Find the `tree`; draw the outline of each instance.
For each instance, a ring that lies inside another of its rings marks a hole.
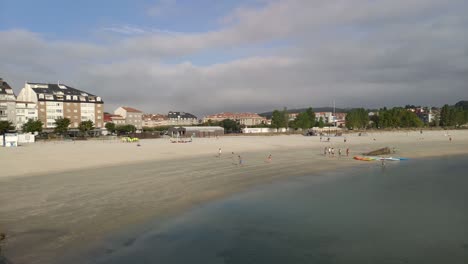
[[[309,107],[306,111],[306,113],[308,117],[310,122],[310,126],[309,128],[314,126],[316,122],[316,117],[315,113],[312,108],[313,107]]]
[[[88,136],[88,132],[94,129],[94,123],[90,120],[86,121],[84,121],[80,122],[78,129],[79,129],[81,133],[82,133],[86,136]]]
[[[0,121],[0,134],[4,134],[9,131],[15,129],[12,123],[13,122],[7,121]]]
[[[236,133],[240,132],[241,128],[240,124],[236,121],[231,119],[225,119],[220,122],[219,123],[220,126],[224,128],[226,133]]]
[[[134,133],[136,131],[136,127],[134,125],[130,125],[131,124],[127,125],[120,125],[115,128],[118,134],[123,134]]]
[[[109,122],[105,124],[105,127],[108,132],[113,133],[114,133],[116,129],[116,125],[114,123],[110,122]]]
[[[364,109],[362,108],[358,108],[352,110],[347,114],[345,119],[346,123],[346,127],[349,129],[356,129],[365,128],[368,126],[369,120],[368,112]]]
[[[449,118],[449,107],[446,103],[441,109],[440,114],[440,125],[444,127],[449,126],[450,121]]]
[[[274,110],[272,114],[272,119],[271,123],[272,127],[278,129],[284,127],[286,127],[287,119],[286,121],[284,113],[277,110]]]
[[[294,123],[296,128],[306,129],[311,128],[313,123],[311,121],[310,116],[311,115],[306,112],[301,112],[303,113],[299,113],[296,118]]]
[[[70,124],[70,119],[66,118],[59,118],[55,120],[56,128],[55,126],[54,131],[55,133],[63,135],[64,134],[68,131],[68,128]]]
[[[325,125],[323,118],[324,117],[320,117],[318,122],[318,126],[319,128],[323,128]]]
[[[30,119],[22,126],[22,131],[27,133],[42,132],[43,124],[40,120],[36,120]]]

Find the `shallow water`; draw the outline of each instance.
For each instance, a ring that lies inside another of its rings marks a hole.
[[[88,259],[92,263],[228,263],[317,263],[321,264],[336,263],[452,263],[468,263],[468,172],[468,156],[461,157],[389,163],[383,170],[378,163],[369,163],[362,168],[317,175],[298,177],[255,188],[227,199],[206,204],[163,223],[155,222],[146,227],[146,231],[138,235],[127,236],[124,243],[110,241],[108,246],[115,249],[107,254]]]

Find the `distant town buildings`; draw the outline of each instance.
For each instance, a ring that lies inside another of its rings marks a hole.
[[[189,113],[183,112],[176,112],[170,111],[168,114],[168,124],[172,126],[185,126],[196,125],[200,122],[198,122],[198,118],[194,115]]]
[[[117,108],[114,112],[114,114],[123,117],[125,120],[125,124],[127,125],[131,125],[135,126],[138,130],[142,129],[143,123],[143,118],[142,120],[143,112],[141,111],[131,107],[124,106]]]
[[[161,126],[167,126],[170,124],[169,119],[167,115],[159,114],[143,114],[142,119],[143,117],[143,127],[149,127],[149,128]]]
[[[267,122],[266,118],[261,116],[256,113],[239,113],[224,112],[220,113],[206,116],[203,118],[203,122],[205,123],[209,122],[209,120],[217,122],[227,119],[230,119],[239,122],[240,125],[251,126],[255,126],[259,125],[264,124]]]
[[[416,114],[421,121],[427,124],[432,122],[434,121],[435,113],[439,111],[436,111],[436,109],[433,109],[425,107],[409,107],[411,108],[407,108],[407,110],[412,112]]]
[[[46,129],[55,127],[55,120],[61,118],[67,118],[71,120],[70,128],[77,128],[82,121],[93,121],[95,128],[102,128],[104,125],[103,119],[104,103],[100,97],[78,89],[63,84],[33,83],[28,82],[20,92],[17,98],[19,105],[18,112],[20,118],[18,126],[28,120],[25,118],[37,119],[42,121]],[[37,111],[33,112],[33,107]],[[23,110],[25,111],[23,116]]]
[[[0,79],[0,121],[9,121],[13,123],[15,126],[16,122],[16,97],[13,90],[8,83],[1,78]]]
[[[104,116],[104,123],[114,123],[116,126],[121,125],[125,125],[125,118],[119,115],[109,114],[105,113]]]

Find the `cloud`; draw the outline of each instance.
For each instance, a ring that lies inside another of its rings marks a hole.
[[[137,27],[129,25],[125,25],[121,26],[116,25],[116,26],[102,28],[102,31],[108,31],[121,34],[127,35],[142,34],[146,33],[148,32],[144,29]]]
[[[339,106],[364,106],[369,107],[411,104],[440,105],[468,98],[468,19],[464,13],[468,5],[462,1],[401,0],[370,2],[366,0],[346,1],[342,0],[330,1],[287,0],[283,1],[265,1],[261,7],[236,9],[228,15],[230,22],[213,31],[195,33],[169,32],[130,26],[111,42],[92,43],[50,39],[38,33],[16,29],[0,32],[0,52],[0,66],[0,72],[3,78],[13,84],[18,92],[24,81],[61,81],[100,95],[105,99],[108,111],[120,105],[129,105],[151,112],[166,112],[170,110],[190,111],[199,114],[227,111],[263,111],[285,106],[294,107],[330,105],[334,98]],[[239,46],[248,50],[254,46],[251,54],[226,61],[211,55],[210,62],[201,66],[185,58],[193,55],[210,54],[217,50],[229,55]],[[258,47],[265,47],[272,51],[267,54],[257,54]],[[276,41],[287,41],[287,46],[274,47]]]

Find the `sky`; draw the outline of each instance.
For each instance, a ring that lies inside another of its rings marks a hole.
[[[231,111],[263,112],[281,108],[316,107],[330,106],[335,100],[337,107],[365,107],[370,108],[413,105],[438,106],[468,99],[468,1],[464,0],[250,0],[79,0],[0,0],[0,77],[11,84],[17,94],[26,82],[59,82],[104,97],[106,111],[112,111],[119,106],[130,106],[149,113],[166,113],[170,111],[184,111],[200,115]]]

